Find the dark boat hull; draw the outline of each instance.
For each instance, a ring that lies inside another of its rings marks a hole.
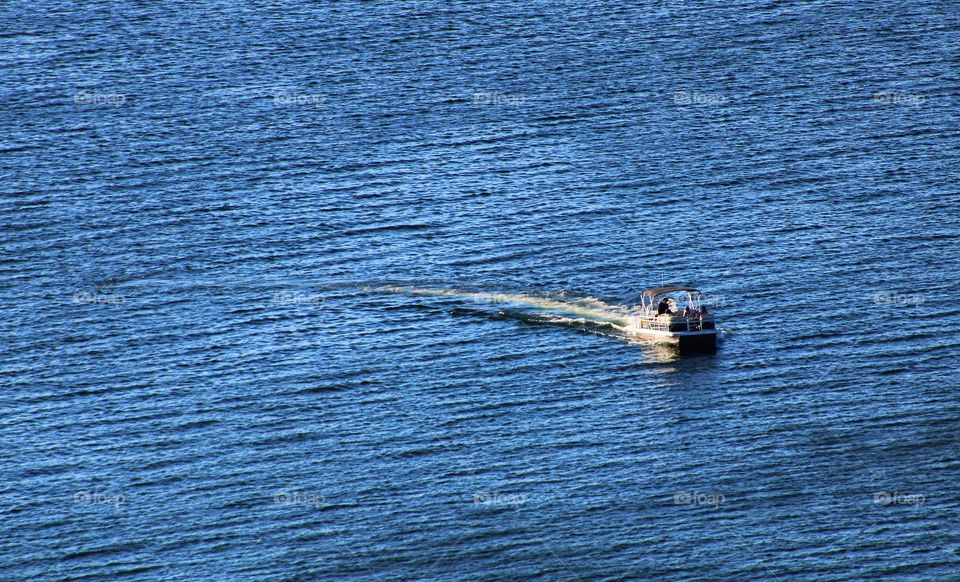
[[[708,333],[710,334],[681,335],[677,337],[677,345],[681,352],[709,352],[716,351],[717,347],[717,342],[716,333]]]

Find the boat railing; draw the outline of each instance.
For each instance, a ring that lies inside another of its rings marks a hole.
[[[713,324],[712,320],[704,321],[703,317],[697,317],[681,318],[683,321],[676,321],[672,319],[662,319],[655,315],[651,314],[641,314],[639,320],[641,328],[657,331],[679,332],[680,331],[704,331],[704,323],[708,323]],[[712,330],[712,327],[707,328]]]

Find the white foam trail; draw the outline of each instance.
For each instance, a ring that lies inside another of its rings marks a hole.
[[[372,291],[427,296],[454,297],[502,304],[523,305],[579,316],[584,319],[579,323],[610,324],[619,327],[626,326],[627,309],[621,306],[610,305],[592,297],[563,300],[525,294],[474,292],[452,289],[428,289],[393,286],[368,288]]]

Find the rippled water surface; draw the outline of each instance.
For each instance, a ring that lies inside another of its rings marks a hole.
[[[534,579],[928,580],[960,578],[960,333],[958,171],[960,6],[953,2],[553,2],[280,3],[4,3],[0,31],[1,379],[0,579]],[[717,354],[687,357],[621,336],[605,319],[660,282],[693,284],[704,290],[727,336]]]

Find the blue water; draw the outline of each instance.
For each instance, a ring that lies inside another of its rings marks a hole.
[[[0,6],[0,245],[0,439],[0,579],[502,580],[915,580],[960,579],[960,332],[960,181],[960,6],[953,2],[553,2],[272,3],[8,2]],[[603,320],[661,281],[700,286],[726,332],[717,354],[685,356],[625,337]]]

